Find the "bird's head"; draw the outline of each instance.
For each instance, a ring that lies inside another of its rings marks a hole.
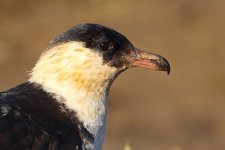
[[[37,64],[33,70],[31,80],[41,84],[48,83],[48,86],[58,86],[63,87],[63,85],[67,85],[74,86],[79,89],[84,89],[90,92],[101,92],[100,88],[106,89],[112,82],[115,77],[121,72],[132,67],[142,67],[154,70],[158,70],[170,72],[170,66],[167,60],[161,56],[139,50],[140,49],[134,47],[128,39],[123,35],[114,30],[101,25],[93,24],[81,24],[76,26],[57,36],[54,40],[50,42],[48,49],[44,52]]]
[[[30,82],[41,85],[44,90],[55,95],[57,100],[65,104],[70,109],[75,111],[80,121],[82,121],[89,131],[96,135],[96,126],[102,126],[102,119],[98,119],[105,115],[105,102],[108,92],[108,90],[112,82],[118,74],[127,69],[133,67],[143,67],[154,70],[158,70],[170,72],[170,66],[167,60],[161,56],[145,52],[135,48],[125,36],[109,28],[95,24],[82,24],[73,27],[65,32],[57,36],[54,40],[50,42],[49,46],[43,54],[32,71],[31,75]]]

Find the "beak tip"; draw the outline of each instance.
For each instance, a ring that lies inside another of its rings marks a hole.
[[[167,72],[167,75],[169,75],[171,70],[169,62],[163,57],[161,57],[161,62],[163,65],[162,66],[163,70]]]
[[[169,63],[168,64],[167,73],[169,76],[171,69]]]
[[[167,71],[167,75],[171,74],[170,73],[170,67]]]

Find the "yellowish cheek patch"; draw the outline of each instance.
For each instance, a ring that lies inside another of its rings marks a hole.
[[[46,80],[49,78],[54,78],[54,82],[59,85],[71,84],[69,86],[75,89],[79,88],[79,89],[89,93],[96,93],[96,98],[103,94],[106,88],[111,77],[116,73],[117,69],[113,67],[108,66],[107,64],[103,64],[102,56],[96,52],[92,50],[85,48],[78,44],[74,44],[72,41],[71,43],[67,43],[54,47],[50,49],[43,55],[38,63],[34,69],[34,72],[38,72],[38,78],[45,78]],[[35,78],[35,73],[32,78]],[[51,75],[53,77],[48,77]],[[37,80],[39,79],[34,79]]]

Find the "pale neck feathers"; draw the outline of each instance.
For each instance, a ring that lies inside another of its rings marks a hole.
[[[34,68],[31,74],[30,82],[41,84],[46,91],[54,94],[60,98],[58,98],[59,102],[63,98],[62,104],[63,103],[70,109],[75,111],[77,115],[79,120],[83,122],[85,127],[92,133],[97,136],[99,129],[104,125],[106,109],[106,101],[108,93],[107,92],[110,85],[114,77],[117,72],[117,69],[106,64],[103,64],[102,56],[99,53],[84,47],[82,43],[76,42],[70,42],[58,45],[51,48],[44,53],[39,60]]]

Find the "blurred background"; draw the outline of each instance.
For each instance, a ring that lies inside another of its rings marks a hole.
[[[137,47],[146,51],[160,54],[168,59],[172,68],[171,73],[168,77],[165,72],[156,72],[138,68],[131,69],[119,76],[112,86],[110,96],[108,118],[105,143],[103,149],[106,150],[122,150],[126,141],[130,141],[133,150],[225,150],[225,40],[225,1],[217,0],[174,0],[170,1],[162,0],[125,0],[121,1],[113,0],[41,0],[37,1],[33,0],[22,0],[18,1],[8,0],[0,0],[0,90],[5,90],[27,80],[28,78],[28,73],[34,65],[42,52],[47,46],[49,41],[53,39],[56,35],[74,25],[88,22],[102,24],[110,27],[126,35],[131,42]]]

